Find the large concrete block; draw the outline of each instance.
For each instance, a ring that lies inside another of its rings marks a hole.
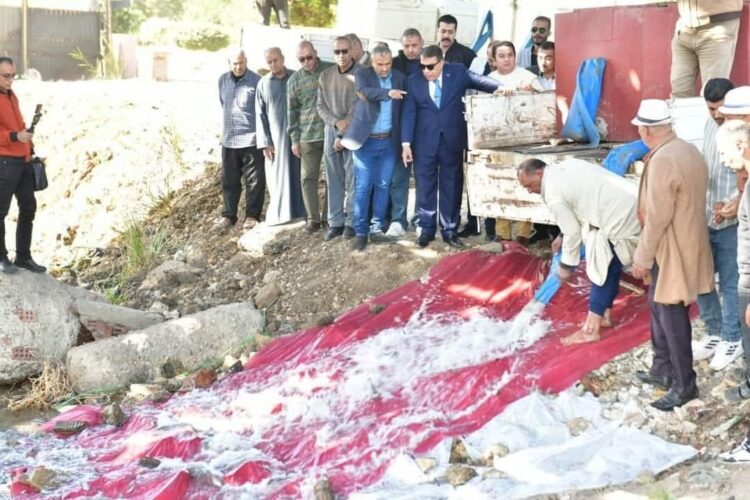
[[[236,347],[247,338],[262,331],[264,324],[263,315],[249,302],[221,306],[189,316],[155,325],[117,337],[102,340],[70,349],[67,356],[67,371],[74,389],[81,392],[124,387],[132,383],[146,382],[160,375],[160,368],[167,360],[193,371],[207,361],[222,357],[226,352]]]
[[[80,325],[72,307],[74,299],[71,294],[72,287],[60,283],[48,275],[20,271],[14,275],[0,274],[0,385],[21,381],[33,375],[40,373],[45,360],[63,360],[68,350],[75,345],[79,333]]]

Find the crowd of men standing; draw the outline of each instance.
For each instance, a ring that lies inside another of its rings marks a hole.
[[[555,90],[554,43],[548,41],[552,22],[544,16],[533,20],[530,46],[517,52],[511,41],[491,41],[483,58],[456,40],[457,20],[446,14],[437,21],[437,44],[425,47],[420,32],[407,28],[401,39],[403,49],[394,57],[388,45],[378,44],[367,53],[354,33],[333,40],[334,64],[321,61],[312,43],[303,40],[296,49],[301,68],[297,73],[284,68],[282,51],[272,47],[265,52],[270,73],[262,78],[247,69],[243,52],[236,52],[232,70],[219,80],[225,119],[223,184],[225,205],[219,228],[236,224],[241,176],[246,181],[247,211],[243,228],[250,229],[259,221],[263,192],[262,156],[272,162],[268,221],[279,223],[306,217],[305,232],[314,233],[327,226],[326,242],[342,236],[353,240],[353,251],[404,236],[411,223],[416,225],[418,246],[425,247],[439,234],[450,247],[464,247],[461,237],[480,234],[479,220],[469,212],[466,224],[459,228],[463,188],[462,156],[467,138],[462,98],[471,90],[509,95],[515,92]],[[750,87],[735,88],[727,78],[731,64],[715,55],[733,53],[738,21],[737,0],[717,2],[679,2],[680,17],[673,42],[672,87],[675,98],[690,92],[699,73],[705,83],[703,93],[711,117],[706,124],[703,154],[674,134],[670,108],[664,100],[645,99],[632,122],[649,151],[639,188],[601,167],[574,160],[551,166],[534,157],[518,166],[518,183],[541,197],[554,214],[562,234],[551,245],[561,252],[560,279],[569,280],[585,249],[587,273],[592,283],[588,317],[579,331],[562,340],[564,344],[599,341],[601,329],[613,326],[612,310],[624,270],[649,284],[653,362],[650,370],[634,374],[639,381],[668,390],[651,405],[666,412],[699,397],[694,360],[711,359],[710,368],[722,371],[745,352],[749,378],[726,393],[728,401],[750,400],[750,223],[747,215],[746,174],[736,176],[727,166],[745,172],[750,162]],[[509,240],[513,233],[510,221],[485,219],[486,238]],[[709,334],[693,342],[688,306],[697,301]],[[723,457],[729,461],[750,461],[749,439]],[[415,221],[407,221],[409,181],[413,174],[416,186]],[[516,239],[527,243],[535,236],[530,223],[515,224]],[[324,203],[319,205],[318,186],[322,159],[328,188]],[[729,42],[713,31],[724,33],[733,26]],[[715,290],[715,269],[719,278],[719,291]]]
[[[554,89],[554,44],[548,41],[552,23],[546,16],[535,19],[531,32],[533,44],[517,55],[530,69],[518,67],[515,46],[508,41],[490,43],[486,59],[455,40],[459,21],[449,14],[437,20],[437,45],[425,47],[421,32],[410,27],[401,36],[402,50],[395,56],[386,44],[380,43],[367,52],[354,32],[333,40],[334,64],[321,61],[312,42],[300,41],[296,55],[301,67],[297,72],[286,68],[281,50],[272,46],[264,52],[270,73],[263,77],[248,69],[245,53],[238,49],[231,54],[232,69],[220,78],[219,91],[224,112],[222,185],[225,205],[217,226],[225,230],[238,222],[237,212],[244,181],[246,206],[243,229],[251,229],[259,222],[266,186],[271,197],[265,220],[269,224],[280,224],[305,217],[305,232],[314,233],[327,227],[326,242],[339,237],[353,239],[353,250],[362,251],[369,242],[382,243],[403,237],[411,226],[418,231],[417,244],[425,247],[439,232],[448,246],[463,247],[460,237],[479,233],[476,218],[471,216],[463,229],[459,229],[463,184],[462,155],[466,145],[463,97],[468,89],[486,92],[546,91]],[[416,187],[415,220],[407,221],[409,184],[413,174]],[[324,166],[327,192],[321,204],[318,195],[321,161]],[[487,239],[497,238],[494,219],[486,223]],[[500,238],[511,239],[510,222],[502,221]],[[516,232],[524,239],[531,237],[531,225]]]
[[[231,54],[231,70],[220,77],[219,91],[224,114],[222,186],[225,206],[216,227],[223,230],[238,223],[238,206],[244,182],[246,206],[243,228],[249,231],[260,221],[266,185],[271,198],[265,219],[268,224],[280,224],[305,217],[305,231],[313,233],[326,228],[325,241],[340,237],[353,240],[353,251],[363,251],[368,243],[385,243],[404,236],[411,226],[418,232],[417,245],[426,247],[439,233],[448,245],[459,248],[465,246],[459,237],[480,233],[474,217],[459,229],[464,180],[462,158],[467,136],[462,99],[468,90],[509,94],[519,91],[542,91],[554,89],[554,44],[547,41],[552,22],[543,16],[535,20],[532,29],[533,45],[517,55],[528,64],[529,69],[518,67],[515,46],[509,41],[491,43],[484,59],[456,40],[458,21],[449,14],[438,19],[436,33],[438,44],[425,47],[421,32],[412,28],[405,30],[401,39],[403,49],[395,56],[387,45],[379,42],[366,52],[357,34],[342,35],[333,41],[334,63],[322,62],[312,42],[300,41],[296,56],[302,68],[295,72],[286,68],[281,50],[272,46],[264,52],[269,71],[263,78],[247,68],[245,53],[238,49]],[[511,238],[510,223],[504,220],[498,236],[493,221],[485,226],[488,239]],[[416,185],[415,218],[407,221],[410,177],[414,176]],[[325,169],[326,193],[321,204],[318,196],[321,162]],[[521,238],[530,238],[531,228],[517,231]]]

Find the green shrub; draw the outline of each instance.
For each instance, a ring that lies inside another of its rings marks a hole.
[[[199,23],[187,25],[178,32],[175,40],[177,45],[180,47],[192,50],[201,50],[216,51],[226,47],[229,45],[230,38],[228,34],[224,32],[220,26],[208,23]]]

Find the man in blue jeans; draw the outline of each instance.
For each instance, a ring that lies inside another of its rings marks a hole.
[[[351,123],[341,143],[348,149],[353,149],[355,181],[354,206],[354,229],[356,237],[352,249],[359,252],[365,249],[369,238],[374,243],[391,241],[384,233],[384,228],[393,172],[400,154],[400,121],[401,101],[404,95],[405,76],[401,72],[392,69],[393,59],[390,49],[385,45],[378,45],[372,51],[372,66],[362,68],[355,73],[355,85],[358,97]],[[371,198],[373,203],[372,220],[368,220]]]
[[[737,226],[736,216],[739,203],[739,193],[737,189],[735,173],[721,162],[716,145],[716,134],[720,125],[724,122],[724,116],[717,110],[724,104],[725,96],[733,87],[732,82],[724,78],[714,78],[705,84],[704,95],[710,116],[705,126],[703,152],[709,171],[709,180],[706,201],[706,213],[711,247],[715,268],[719,274],[719,286],[723,301],[723,308],[717,290],[697,297],[701,318],[707,326],[708,333],[703,339],[693,342],[693,359],[700,360],[711,358],[710,367],[714,370],[723,370],[743,353],[738,307]]]

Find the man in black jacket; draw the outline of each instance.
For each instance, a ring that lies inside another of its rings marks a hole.
[[[458,22],[454,16],[447,14],[440,17],[437,24],[437,39],[443,52],[443,61],[450,63],[461,63],[468,69],[476,55],[473,50],[456,41],[457,26]]]
[[[403,33],[401,37],[401,41],[403,49],[399,51],[397,56],[393,60],[393,68],[398,70],[408,77],[414,73],[420,73],[419,64],[424,42],[420,32],[414,28],[408,28]]]

